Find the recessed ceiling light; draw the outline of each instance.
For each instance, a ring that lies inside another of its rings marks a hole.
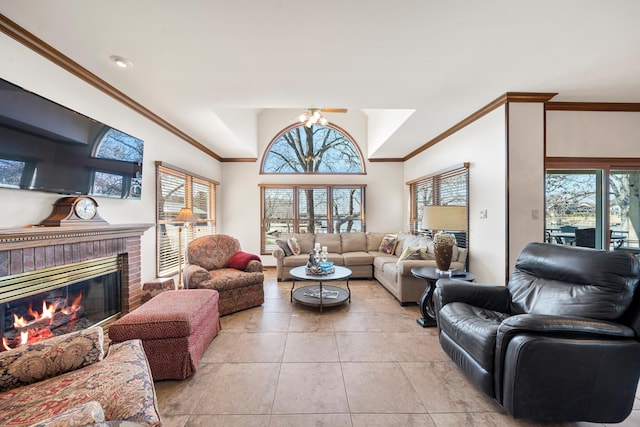
[[[124,69],[131,68],[134,64],[129,60],[123,57],[115,55],[111,55],[113,56],[110,56],[110,60],[119,67]]]

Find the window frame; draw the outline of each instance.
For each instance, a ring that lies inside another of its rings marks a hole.
[[[467,230],[463,233],[454,233],[460,247],[468,247],[469,241],[468,225],[469,217],[469,163],[467,162],[461,164],[457,164],[433,174],[423,176],[405,183],[409,187],[410,211],[408,222],[408,229],[413,234],[419,234],[424,232],[420,227],[424,205],[444,205],[465,206],[467,209]],[[465,200],[463,204],[452,204],[447,202],[447,193],[443,194],[442,182],[448,179],[451,179],[461,177],[464,183],[464,187],[461,192],[455,192],[457,198],[461,197]],[[431,196],[422,200],[419,196],[421,191],[425,191],[424,188],[431,186]]]
[[[601,197],[600,202],[602,206],[602,224],[596,224],[596,229],[602,235],[595,238],[602,243],[603,250],[610,250],[611,246],[611,235],[601,230],[611,230],[610,217],[611,202],[610,199],[610,176],[617,171],[636,170],[640,170],[640,159],[634,158],[602,158],[546,157],[545,164],[544,178],[546,183],[547,174],[550,170],[587,171],[600,171],[602,175],[600,195],[596,190],[596,197]],[[544,219],[545,235],[547,230],[547,192],[545,187],[544,194],[544,211],[545,215]]]
[[[302,123],[298,122],[286,127],[272,138],[264,152],[260,167],[260,174],[263,175],[344,175],[362,175],[366,174],[366,164],[360,148],[353,137],[346,131],[340,127],[332,123],[328,123],[325,125],[313,125],[330,128],[342,134],[351,144],[354,148],[355,153],[358,155],[361,170],[357,172],[311,172],[307,171],[301,172],[265,172],[265,165],[268,156],[274,144],[279,141],[282,136],[293,129],[306,126]]]
[[[216,233],[216,199],[218,182],[214,180],[198,175],[161,161],[156,161],[156,271],[157,277],[167,277],[178,273],[179,257],[177,248],[169,250],[164,254],[165,247],[162,239],[167,239],[166,245],[174,246],[170,239],[175,239],[177,230],[182,224],[174,221],[175,215],[170,218],[165,217],[167,212],[163,207],[162,181],[165,174],[179,183],[180,179],[184,181],[184,189],[181,202],[175,203],[176,215],[182,207],[192,209],[197,219],[196,224],[190,224],[182,233],[183,249],[187,249],[185,244],[197,237]],[[208,212],[207,217],[202,217],[201,209],[194,209],[194,189],[206,190],[208,186],[208,198],[204,201]]]
[[[259,184],[260,192],[260,237],[261,235],[260,248],[261,254],[266,255],[271,254],[270,250],[266,248],[266,244],[265,240],[266,232],[265,226],[267,221],[265,214],[266,205],[265,200],[265,194],[267,189],[289,189],[293,192],[292,209],[292,217],[285,220],[292,220],[292,234],[297,233],[301,224],[308,220],[300,218],[299,197],[300,190],[309,189],[325,189],[327,193],[326,208],[327,234],[333,234],[335,218],[333,211],[330,207],[333,205],[333,194],[334,190],[349,189],[358,189],[361,195],[360,200],[361,205],[360,214],[361,230],[357,232],[366,232],[366,184]]]

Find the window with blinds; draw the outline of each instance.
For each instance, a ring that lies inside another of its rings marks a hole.
[[[407,182],[410,192],[411,211],[409,221],[409,230],[416,234],[422,231],[420,226],[422,219],[424,205],[445,205],[464,206],[468,207],[468,194],[469,182],[468,163],[463,163],[429,176],[422,177],[413,181]],[[456,237],[460,246],[463,246],[461,241],[456,232]],[[466,247],[466,235],[464,239],[465,242],[464,247]]]
[[[174,274],[178,272],[179,259],[179,234],[181,234],[183,250],[190,241],[197,237],[216,233],[215,209],[216,187],[218,183],[212,180],[194,175],[181,169],[162,162],[156,162],[157,208],[156,231],[157,263],[157,275],[160,277]],[[181,208],[190,208],[197,220],[192,224],[185,224],[174,221]],[[183,233],[178,233],[181,226]]]
[[[364,208],[365,186],[300,185],[300,186],[261,185],[261,236],[261,250],[263,254],[270,253],[276,246],[276,239],[282,235],[294,233],[326,233],[359,232],[365,231],[365,215]]]

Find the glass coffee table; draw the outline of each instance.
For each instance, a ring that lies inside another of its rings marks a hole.
[[[341,266],[334,266],[334,273],[317,275],[307,273],[305,266],[292,268],[289,273],[292,277],[291,300],[307,306],[319,307],[322,313],[323,307],[337,306],[346,302],[351,302],[351,295],[349,285],[349,278],[353,272],[349,269]],[[323,282],[339,281],[346,280],[346,290],[338,286],[324,285]],[[297,281],[313,281],[318,283],[315,285],[309,285],[300,287],[294,290]]]

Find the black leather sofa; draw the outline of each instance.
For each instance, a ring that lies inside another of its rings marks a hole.
[[[632,409],[640,375],[640,263],[631,254],[621,251],[610,252],[543,243],[530,243],[522,250],[507,286],[496,286],[441,279],[437,283],[434,298],[440,343],[443,349],[476,386],[499,403],[506,412],[518,418],[555,422],[584,421],[608,423],[622,422]]]

